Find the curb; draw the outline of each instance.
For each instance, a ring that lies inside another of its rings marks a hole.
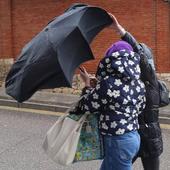
[[[57,112],[65,112],[69,107],[69,103],[68,105],[56,104],[58,103],[54,104],[49,104],[34,102],[29,101],[31,102],[29,102],[19,103],[13,100],[7,99],[2,99],[0,96],[0,105],[2,106],[6,106],[20,108],[25,108],[39,110],[43,110]]]
[[[45,100],[41,100],[42,98],[38,96],[37,98],[40,100],[35,100],[35,98],[33,98],[27,102],[19,103],[10,97],[0,95],[0,106],[5,106],[18,108],[29,109],[40,110],[56,112],[61,112],[63,113],[67,111],[70,107],[78,98],[79,97],[74,95],[60,94],[55,94],[55,96],[54,100],[48,100],[47,101],[48,97],[47,93],[44,94],[47,95],[47,99]],[[160,109],[160,115],[159,119],[160,123],[166,124],[170,124],[170,105],[166,107]],[[65,98],[66,99],[68,100],[65,101]],[[64,99],[63,98],[64,96]]]

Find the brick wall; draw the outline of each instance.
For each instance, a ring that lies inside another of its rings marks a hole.
[[[14,57],[13,52],[12,35],[13,35],[12,30],[12,17],[11,13],[12,13],[11,5],[11,1],[9,0],[0,0],[0,58],[5,58]]]
[[[115,15],[123,26],[135,36],[139,41],[144,42],[153,48],[155,55],[155,59],[158,72],[165,73],[170,73],[170,7],[170,3],[166,2],[162,0],[132,0],[128,1],[122,0],[78,0],[81,2],[99,6],[115,14]],[[60,14],[69,6],[73,3],[78,1],[72,0],[29,0],[25,1],[21,0],[0,0],[0,58],[8,57],[12,57],[16,58],[23,46],[29,41],[54,17]],[[94,61],[87,62],[85,65],[90,72],[95,72],[99,60],[102,56],[111,43],[119,39],[113,30],[104,29],[94,40],[91,45],[93,52],[96,57]]]

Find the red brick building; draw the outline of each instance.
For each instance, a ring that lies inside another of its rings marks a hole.
[[[155,56],[157,71],[161,73],[170,73],[170,3],[164,0],[131,0],[127,1],[123,0],[81,0],[77,1],[73,0],[0,0],[0,58],[16,58],[23,46],[29,41],[54,17],[60,14],[73,3],[77,2],[81,2],[93,5],[99,6],[114,14],[122,25],[135,36],[138,40],[147,44],[153,49]],[[86,66],[91,72],[95,72],[96,66],[97,68],[98,61],[103,55],[105,51],[111,43],[119,39],[119,38],[113,30],[105,29],[96,37],[96,39],[92,42],[91,46],[95,56],[96,56],[96,60],[86,63]]]

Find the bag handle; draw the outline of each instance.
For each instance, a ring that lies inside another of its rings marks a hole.
[[[68,114],[69,114],[69,113],[78,103],[84,96],[80,96],[80,97],[76,102],[72,104],[70,108],[67,109],[65,113]]]
[[[80,123],[84,122],[85,121],[87,117],[90,113],[87,113],[83,114],[83,116],[77,121]]]
[[[65,113],[64,117],[68,116],[70,111],[73,109],[84,96],[80,96],[78,100],[73,104],[72,104],[70,108],[68,109],[67,110]],[[85,121],[86,117],[91,113],[86,113],[82,115],[82,116],[78,121],[78,123],[82,123],[81,122]]]

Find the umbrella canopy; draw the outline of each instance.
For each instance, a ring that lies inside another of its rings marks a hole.
[[[36,36],[22,49],[21,53],[16,61],[13,65],[8,74],[6,80],[6,93],[11,96],[19,102],[23,102],[32,96],[37,90],[42,89],[46,89],[60,87],[71,87],[73,76],[75,71],[78,66],[84,62],[94,58],[91,50],[89,44],[93,39],[103,28],[112,23],[112,20],[105,10],[101,9],[102,8],[81,4],[75,4],[65,11],[65,13],[55,18]]]

